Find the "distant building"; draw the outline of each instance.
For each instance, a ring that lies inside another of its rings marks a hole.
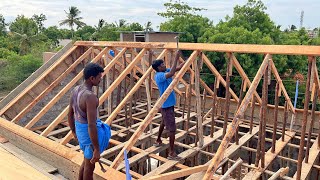
[[[156,31],[121,31],[120,34],[120,41],[139,42],[175,42],[177,41],[173,38],[180,34],[182,33],[180,32],[174,32]]]

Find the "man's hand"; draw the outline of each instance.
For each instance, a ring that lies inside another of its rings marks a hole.
[[[93,164],[94,164],[99,161],[100,157],[100,153],[99,150],[94,150],[93,152],[93,156],[91,160],[89,161]]]

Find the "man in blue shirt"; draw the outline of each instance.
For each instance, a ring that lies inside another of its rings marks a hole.
[[[175,134],[176,130],[175,118],[174,107],[176,103],[176,99],[174,91],[171,92],[171,93],[163,104],[161,108],[162,120],[159,130],[158,138],[157,139],[155,145],[160,146],[158,145],[162,145],[161,136],[165,126],[168,131],[170,145],[168,159],[177,159],[178,157],[174,149]],[[161,96],[168,87],[172,81],[172,77],[174,76],[175,72],[180,70],[184,64],[185,63],[181,63],[178,67],[177,62],[181,53],[181,51],[177,51],[174,61],[171,68],[166,68],[164,61],[160,59],[153,62],[152,66],[156,73],[154,78],[158,87]]]

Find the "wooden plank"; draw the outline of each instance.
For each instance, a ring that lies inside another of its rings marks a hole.
[[[33,167],[22,161],[13,155],[11,153],[0,147],[0,179],[15,179],[40,180],[47,179],[49,180],[50,178],[33,168]]]
[[[251,85],[251,81],[250,80],[244,71],[242,67],[232,52],[231,57],[233,60],[233,64],[235,68],[236,68],[243,80],[245,80],[245,84],[248,84],[249,87]],[[258,101],[261,106],[262,102],[262,101],[258,93],[256,92],[258,91],[254,91],[254,94]]]
[[[302,162],[302,168],[303,166],[301,173],[301,178],[302,180],[307,179],[311,171],[313,166],[316,162],[318,156],[320,152],[318,141],[318,140],[320,137],[317,137],[317,138],[314,142],[311,148],[310,147],[310,151],[308,163],[305,163],[305,158]],[[296,172],[293,178],[296,179],[297,174]]]
[[[207,137],[205,137],[204,143],[202,147],[194,147],[185,151],[184,151],[178,155],[181,159],[181,161],[189,157],[194,155],[200,150],[205,148],[212,143],[222,136],[222,134],[223,130],[221,128],[219,131],[215,132],[213,138]],[[161,173],[165,172],[179,162],[180,161],[170,160],[169,161],[163,164],[146,175],[143,177],[146,178],[161,174]]]
[[[61,74],[60,73],[59,77],[54,80],[46,89],[42,89],[42,93],[41,93],[30,103],[11,121],[16,123],[21,120],[21,118],[25,116],[28,112],[32,110],[32,109],[39,101],[43,99],[43,97],[50,93],[63,79],[72,71],[86,58],[87,58],[92,51],[92,47],[91,47],[83,54],[70,66]]]
[[[224,153],[227,147],[240,123],[240,117],[242,117],[251,99],[252,99],[253,93],[258,85],[263,74],[267,67],[269,62],[270,56],[271,55],[267,54],[260,67],[253,81],[246,94],[233,119],[231,124],[228,125],[228,127],[227,132],[222,141],[219,147],[215,156],[214,156],[212,161],[204,177],[205,180],[208,180],[217,169],[218,166],[222,160],[223,156]]]
[[[0,118],[0,133],[7,136],[12,144],[14,141],[24,147],[34,152],[38,153],[38,155],[43,157],[45,153],[46,154],[51,154],[51,156],[44,156],[49,160],[45,162],[56,163],[60,165],[55,167],[59,168],[59,172],[63,171],[71,176],[71,174],[75,174],[79,169],[82,163],[83,159],[83,154],[79,152],[74,151],[60,144],[39,135],[13,123],[9,122],[2,118]],[[107,169],[107,172],[103,173],[100,168],[96,168],[94,172],[94,177],[116,177],[122,179],[126,179],[124,174],[106,166],[103,168]],[[30,153],[29,151],[26,152]]]
[[[155,115],[157,114],[158,110],[167,98],[172,91],[174,87],[175,87],[179,80],[185,73],[187,69],[198,55],[198,51],[194,51],[189,58],[182,68],[177,74],[169,86],[163,94],[157,101],[154,106],[144,120],[144,122],[136,131],[131,137],[129,141],[126,143],[125,147],[121,150],[120,154],[116,157],[111,166],[113,168],[117,168],[123,158],[123,153],[125,149],[128,151],[132,148],[134,144],[138,139],[139,137],[152,120]]]
[[[271,61],[271,69],[276,79],[280,86],[281,91],[283,94],[287,102],[288,102],[291,109],[293,113],[295,113],[295,109],[291,101],[291,99],[288,95],[286,90],[282,82],[280,75],[279,75],[277,70],[273,61]]]
[[[41,172],[42,171],[46,172],[47,173],[53,173],[58,171],[58,169],[38,158],[24,151],[10,143],[3,143],[5,144],[0,144],[0,147],[4,149],[19,159],[25,162],[34,168]]]
[[[47,112],[49,108],[51,108],[53,105],[55,103],[79,80],[83,77],[83,69],[79,74],[60,91],[60,92],[37,114],[40,116],[41,111],[43,113],[43,114]],[[69,106],[67,106],[63,111],[63,112],[58,115],[53,121],[40,135],[43,136],[47,136],[60,122],[64,119],[68,112]],[[107,65],[104,69],[106,71],[110,70],[112,66],[121,56],[126,50],[126,48],[125,48],[121,51],[120,55],[118,54],[111,63]],[[91,61],[96,62],[102,57],[102,55],[106,53],[108,49],[104,49],[104,50],[100,52],[98,56],[97,56]],[[37,121],[39,117],[35,116],[33,119],[35,119],[35,121]]]
[[[311,55],[320,56],[320,46],[298,45],[266,45],[232,44],[220,44],[198,43],[179,43],[179,49],[184,50],[208,51],[223,52],[245,53],[268,54],[275,54],[298,55]],[[77,41],[74,45],[83,46],[102,46],[125,47],[143,48],[160,49],[164,49],[162,48],[171,49],[176,49],[176,43],[170,42],[166,43],[160,42],[152,42],[154,43],[146,42],[123,42],[101,41]]]
[[[147,77],[149,76],[153,69],[151,68],[153,67],[149,67],[148,69],[135,85],[123,99],[120,104],[119,104],[108,118],[106,121],[106,123],[110,125],[122,108],[123,108],[133,95],[140,87]],[[162,58],[166,51],[165,49],[159,56],[158,59]]]
[[[216,76],[223,86],[226,87],[226,82],[218,71],[212,64],[208,58],[207,58],[205,54],[202,54],[202,58],[204,62],[208,67],[212,73]],[[239,98],[238,97],[230,87],[229,90],[232,96],[236,101],[237,102],[239,102]]]
[[[202,147],[204,142],[203,141],[203,129],[202,122],[201,109],[201,105],[200,88],[200,68],[202,67],[199,67],[198,60],[196,60],[194,61],[195,75],[195,83],[196,99],[196,103],[197,121],[197,135],[198,147]]]
[[[276,143],[276,148],[274,153],[271,152],[271,148],[266,152],[265,157],[265,167],[258,170],[253,170],[247,173],[243,180],[247,180],[258,179],[262,174],[268,167],[282,150],[283,150],[290,140],[294,137],[295,133],[295,132],[286,131],[284,141],[282,141],[281,137]],[[259,163],[261,164],[261,160]],[[261,165],[260,166],[261,168]]]
[[[32,88],[36,87],[36,86],[39,82],[43,80],[44,76],[45,77],[55,68],[69,56],[73,51],[77,49],[77,46],[73,46],[72,48],[68,50],[68,52],[64,54],[61,58],[48,69],[43,73],[42,73],[40,77],[35,80],[32,84],[28,86],[15,98],[3,108],[0,111],[0,116],[4,114],[10,107],[18,102],[18,100],[31,90]]]
[[[241,146],[242,146],[248,142],[252,137],[258,133],[259,129],[259,127],[257,126],[253,128],[252,133],[253,134],[247,133],[239,139],[239,143],[238,145],[234,143],[226,149],[226,153],[225,153],[223,158],[231,158],[237,150],[241,148]],[[187,178],[189,180],[193,180],[202,179],[205,174],[204,170],[203,172],[196,173],[192,175]],[[210,161],[206,163],[207,167],[209,167]]]

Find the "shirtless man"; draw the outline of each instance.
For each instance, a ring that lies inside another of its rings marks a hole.
[[[111,134],[110,128],[107,124],[103,123],[98,118],[98,110],[99,100],[92,90],[92,86],[97,86],[100,82],[102,74],[104,71],[102,67],[94,63],[90,63],[85,66],[83,73],[84,75],[84,84],[77,86],[73,89],[69,107],[68,119],[69,125],[72,131],[74,137],[78,140],[80,147],[84,154],[84,160],[80,168],[79,177],[78,179],[81,180],[93,179],[93,172],[95,168],[95,163],[99,161],[101,153],[107,148]]]

